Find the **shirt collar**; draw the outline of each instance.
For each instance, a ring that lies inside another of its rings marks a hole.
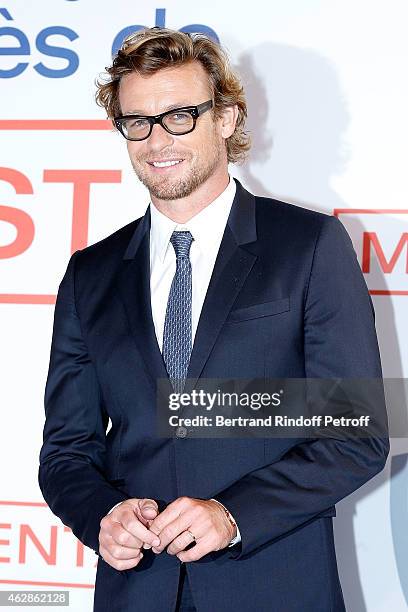
[[[236,191],[236,182],[230,178],[228,185],[224,191],[214,200],[202,210],[184,224],[179,224],[166,216],[151,203],[150,205],[151,217],[151,254],[158,257],[163,264],[170,239],[173,231],[187,230],[190,231],[199,250],[204,253],[216,243],[220,244],[225,228]]]

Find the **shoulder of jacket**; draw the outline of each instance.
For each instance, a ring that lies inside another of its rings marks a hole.
[[[266,238],[270,235],[287,239],[292,238],[296,240],[301,238],[302,243],[305,239],[314,242],[318,237],[324,227],[332,227],[332,225],[340,224],[337,218],[327,212],[318,211],[285,201],[267,197],[255,196],[257,224],[257,231]]]
[[[143,216],[116,230],[116,231],[93,244],[81,249],[78,253],[81,261],[89,261],[113,259],[119,259],[123,258],[124,254],[131,239],[137,227],[143,218]]]

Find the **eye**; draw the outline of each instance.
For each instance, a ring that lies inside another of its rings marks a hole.
[[[129,129],[140,129],[145,127],[148,123],[147,119],[142,119],[138,118],[140,119],[130,119],[126,121],[126,127]]]
[[[191,118],[190,114],[186,112],[177,112],[167,116],[168,121],[176,123],[182,123],[189,122]]]

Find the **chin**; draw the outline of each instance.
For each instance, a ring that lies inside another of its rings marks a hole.
[[[184,177],[174,177],[171,181],[161,180],[143,182],[151,194],[155,197],[162,200],[174,200],[184,198],[190,195],[197,187],[195,181],[190,178],[187,182]]]
[[[173,200],[180,199],[186,197],[192,193],[193,189],[189,190],[184,189],[180,189],[180,186],[176,185],[172,188],[163,189],[158,188],[156,189],[152,188],[148,189],[153,196],[161,200]]]

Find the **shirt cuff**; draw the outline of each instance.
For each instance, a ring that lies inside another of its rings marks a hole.
[[[115,508],[123,502],[120,502],[116,504],[109,510],[110,511],[106,514],[110,514],[114,509]]]
[[[240,542],[241,542],[241,537],[239,529],[237,524],[234,518],[231,514],[223,504],[217,500],[213,498],[210,499],[214,501],[215,501],[221,505],[224,509],[228,511],[229,514],[233,520],[235,524],[237,533],[235,537],[232,539],[228,545],[228,547],[231,547]]]

